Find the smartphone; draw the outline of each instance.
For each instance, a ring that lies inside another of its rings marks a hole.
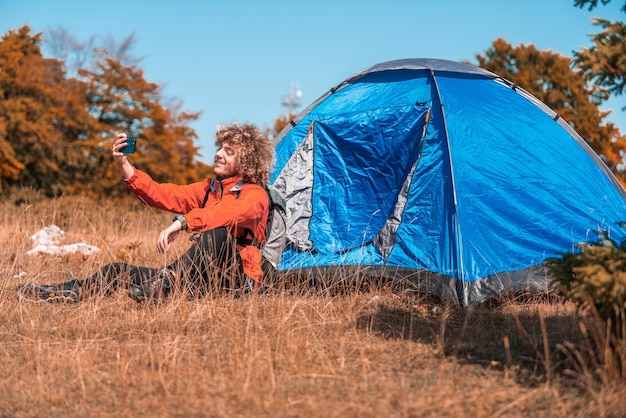
[[[128,137],[126,143],[127,141],[127,145],[120,149],[119,151],[124,154],[131,154],[135,153],[136,147],[136,142],[137,138],[135,137]]]

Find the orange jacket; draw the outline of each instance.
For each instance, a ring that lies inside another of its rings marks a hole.
[[[242,182],[239,176],[221,180],[209,179],[187,185],[179,185],[168,183],[157,183],[146,173],[135,168],[134,175],[125,181],[130,191],[146,204],[155,208],[183,214],[188,226],[188,232],[202,232],[220,227],[227,227],[235,238],[245,235],[245,229],[252,231],[256,239],[262,244],[266,242],[265,232],[269,203],[266,191],[259,185]],[[253,280],[260,283],[263,277],[260,249],[253,245],[237,245],[241,256],[244,272]],[[210,192],[203,208],[202,204],[208,188]]]

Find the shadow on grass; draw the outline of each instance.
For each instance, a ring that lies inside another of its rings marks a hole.
[[[557,377],[571,378],[571,371],[578,367],[562,347],[584,346],[584,338],[580,329],[580,319],[576,316],[573,306],[554,294],[519,295],[474,307],[466,308],[454,305],[430,293],[415,289],[411,283],[380,278],[364,278],[358,271],[351,275],[344,273],[336,275],[300,276],[282,277],[281,291],[335,296],[356,293],[372,295],[371,303],[357,315],[356,324],[357,329],[388,339],[401,339],[433,346],[439,355],[453,358],[462,363],[478,365],[491,369],[513,372],[519,382],[528,385],[542,384]],[[380,297],[383,293],[394,297]]]
[[[478,365],[497,370],[515,371],[516,380],[527,385],[540,384],[557,376],[565,378],[572,367],[562,349],[566,343],[581,344],[583,339],[575,313],[556,298],[520,300],[469,308],[454,306],[426,295],[415,295],[411,298],[403,297],[404,306],[382,303],[375,309],[357,317],[357,328],[387,339],[400,339],[433,345],[441,356],[456,358],[459,362]]]

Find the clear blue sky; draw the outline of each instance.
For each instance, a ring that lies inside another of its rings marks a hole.
[[[202,111],[201,119],[192,125],[198,134],[203,160],[210,163],[215,151],[213,144],[216,126],[234,121],[254,123],[261,127],[268,126],[286,110],[280,103],[291,85],[297,85],[302,92],[300,111],[332,87],[366,67],[385,61],[404,58],[435,58],[476,62],[475,54],[482,54],[500,36],[513,45],[532,44],[542,50],[551,50],[571,57],[574,51],[591,44],[588,34],[600,31],[590,23],[590,16],[622,21],[626,16],[619,10],[624,0],[615,0],[590,12],[573,6],[574,0],[355,0],[351,1],[331,0],[223,0],[106,0],[0,0],[0,30],[1,34],[28,24],[35,33],[63,27],[79,40],[84,41],[93,36],[121,40],[131,34],[137,37],[133,54],[143,58],[139,65],[144,69],[146,80],[162,85],[164,95],[180,101],[184,111]],[[626,112],[620,111],[626,100],[622,95],[610,101],[603,109],[614,109],[610,118],[626,133]]]

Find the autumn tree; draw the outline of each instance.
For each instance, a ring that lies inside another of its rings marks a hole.
[[[95,117],[95,140],[91,142],[93,156],[83,163],[83,173],[92,179],[84,178],[74,184],[74,189],[112,195],[126,193],[110,157],[110,150],[103,138],[112,139],[117,132],[124,131],[131,135],[140,136],[139,145],[140,153],[130,157],[137,166],[148,170],[157,180],[183,183],[198,180],[213,173],[210,167],[196,160],[199,148],[194,146],[194,141],[197,137],[195,131],[189,127],[189,122],[197,119],[199,114],[180,112],[180,105],[164,106],[160,86],[147,81],[138,65],[141,60],[131,53],[135,40],[132,34],[118,42],[109,37],[104,43],[94,36],[85,42],[78,41],[63,28],[57,28],[48,38],[48,44],[57,56],[63,59],[66,66],[70,68],[80,61],[82,69],[73,67],[78,78],[85,81],[87,88],[85,94],[90,114]]]
[[[51,196],[67,193],[86,193],[97,196],[127,194],[111,157],[111,147],[115,133],[123,131],[139,137],[139,152],[131,157],[136,166],[148,170],[157,180],[184,183],[195,181],[211,174],[211,167],[197,160],[198,148],[193,144],[198,135],[188,125],[200,114],[180,112],[179,107],[163,106],[159,86],[144,79],[142,71],[135,66],[126,66],[106,55],[94,63],[92,70],[78,69],[78,77],[67,77],[62,60],[43,58],[41,51],[41,34],[31,35],[28,26],[4,35],[0,44],[0,168],[2,191],[13,184],[33,187]]]
[[[186,183],[197,180],[210,171],[208,166],[196,160],[199,148],[193,144],[198,135],[188,124],[199,117],[199,113],[185,113],[164,106],[161,102],[161,91],[158,85],[145,80],[141,69],[134,66],[126,66],[111,58],[105,58],[97,63],[95,71],[79,70],[80,76],[88,80],[86,94],[90,113],[96,120],[92,155],[87,164],[91,167],[84,173],[92,176],[93,183],[89,186],[91,190],[104,192],[112,196],[124,192],[119,180],[119,174],[110,155],[115,134],[123,131],[138,138],[138,152],[130,158],[134,165],[149,172],[157,181],[179,183]]]
[[[20,49],[14,45],[16,42],[8,41],[6,35],[0,43],[0,193],[4,192],[8,187],[11,182],[17,180],[24,166],[17,157],[11,143],[11,139],[12,123],[8,121],[9,112],[7,108],[7,102],[10,98],[12,85],[12,80],[17,72],[17,61],[20,56]],[[33,48],[28,42],[26,46]]]
[[[42,51],[51,57],[59,60],[64,63],[66,73],[72,76],[76,76],[79,69],[87,67],[90,62],[94,62],[97,54],[96,43],[97,38],[94,36],[83,42],[81,42],[74,38],[66,28],[62,27],[49,30],[43,39],[42,46]]]
[[[274,122],[273,127],[270,133],[270,138],[276,138],[279,133],[296,117],[296,113],[289,112],[286,114],[284,114],[275,119]]]
[[[60,60],[43,58],[40,47],[41,34],[31,35],[29,27],[25,26],[18,30],[8,32],[0,43],[0,89],[2,93],[0,104],[0,150],[2,161],[2,180],[3,190],[14,184],[32,187],[51,195],[59,194],[72,175],[65,162],[66,158],[84,151],[81,146],[86,128],[91,124],[92,118],[87,112],[82,94],[82,84],[76,80],[66,78]]]
[[[623,164],[622,157],[626,151],[626,142],[615,125],[603,120],[611,112],[599,110],[599,105],[609,96],[606,90],[594,85],[588,85],[582,72],[572,69],[570,58],[548,51],[540,51],[533,45],[521,45],[514,47],[502,39],[497,39],[491,48],[487,49],[484,55],[476,55],[479,66],[495,73],[520,86],[554,110],[580,134],[601,157],[613,172],[624,181],[626,177],[622,170]]]
[[[64,27],[60,26],[59,27],[48,30],[43,38],[42,49],[45,55],[58,59],[64,63],[66,73],[73,77],[78,76],[78,70],[87,68],[92,69],[96,68],[96,63],[103,58],[104,53],[110,58],[128,66],[140,65],[141,59],[132,53],[135,45],[135,34],[130,34],[119,41],[109,36],[105,38],[93,35],[84,40],[79,40]]]

